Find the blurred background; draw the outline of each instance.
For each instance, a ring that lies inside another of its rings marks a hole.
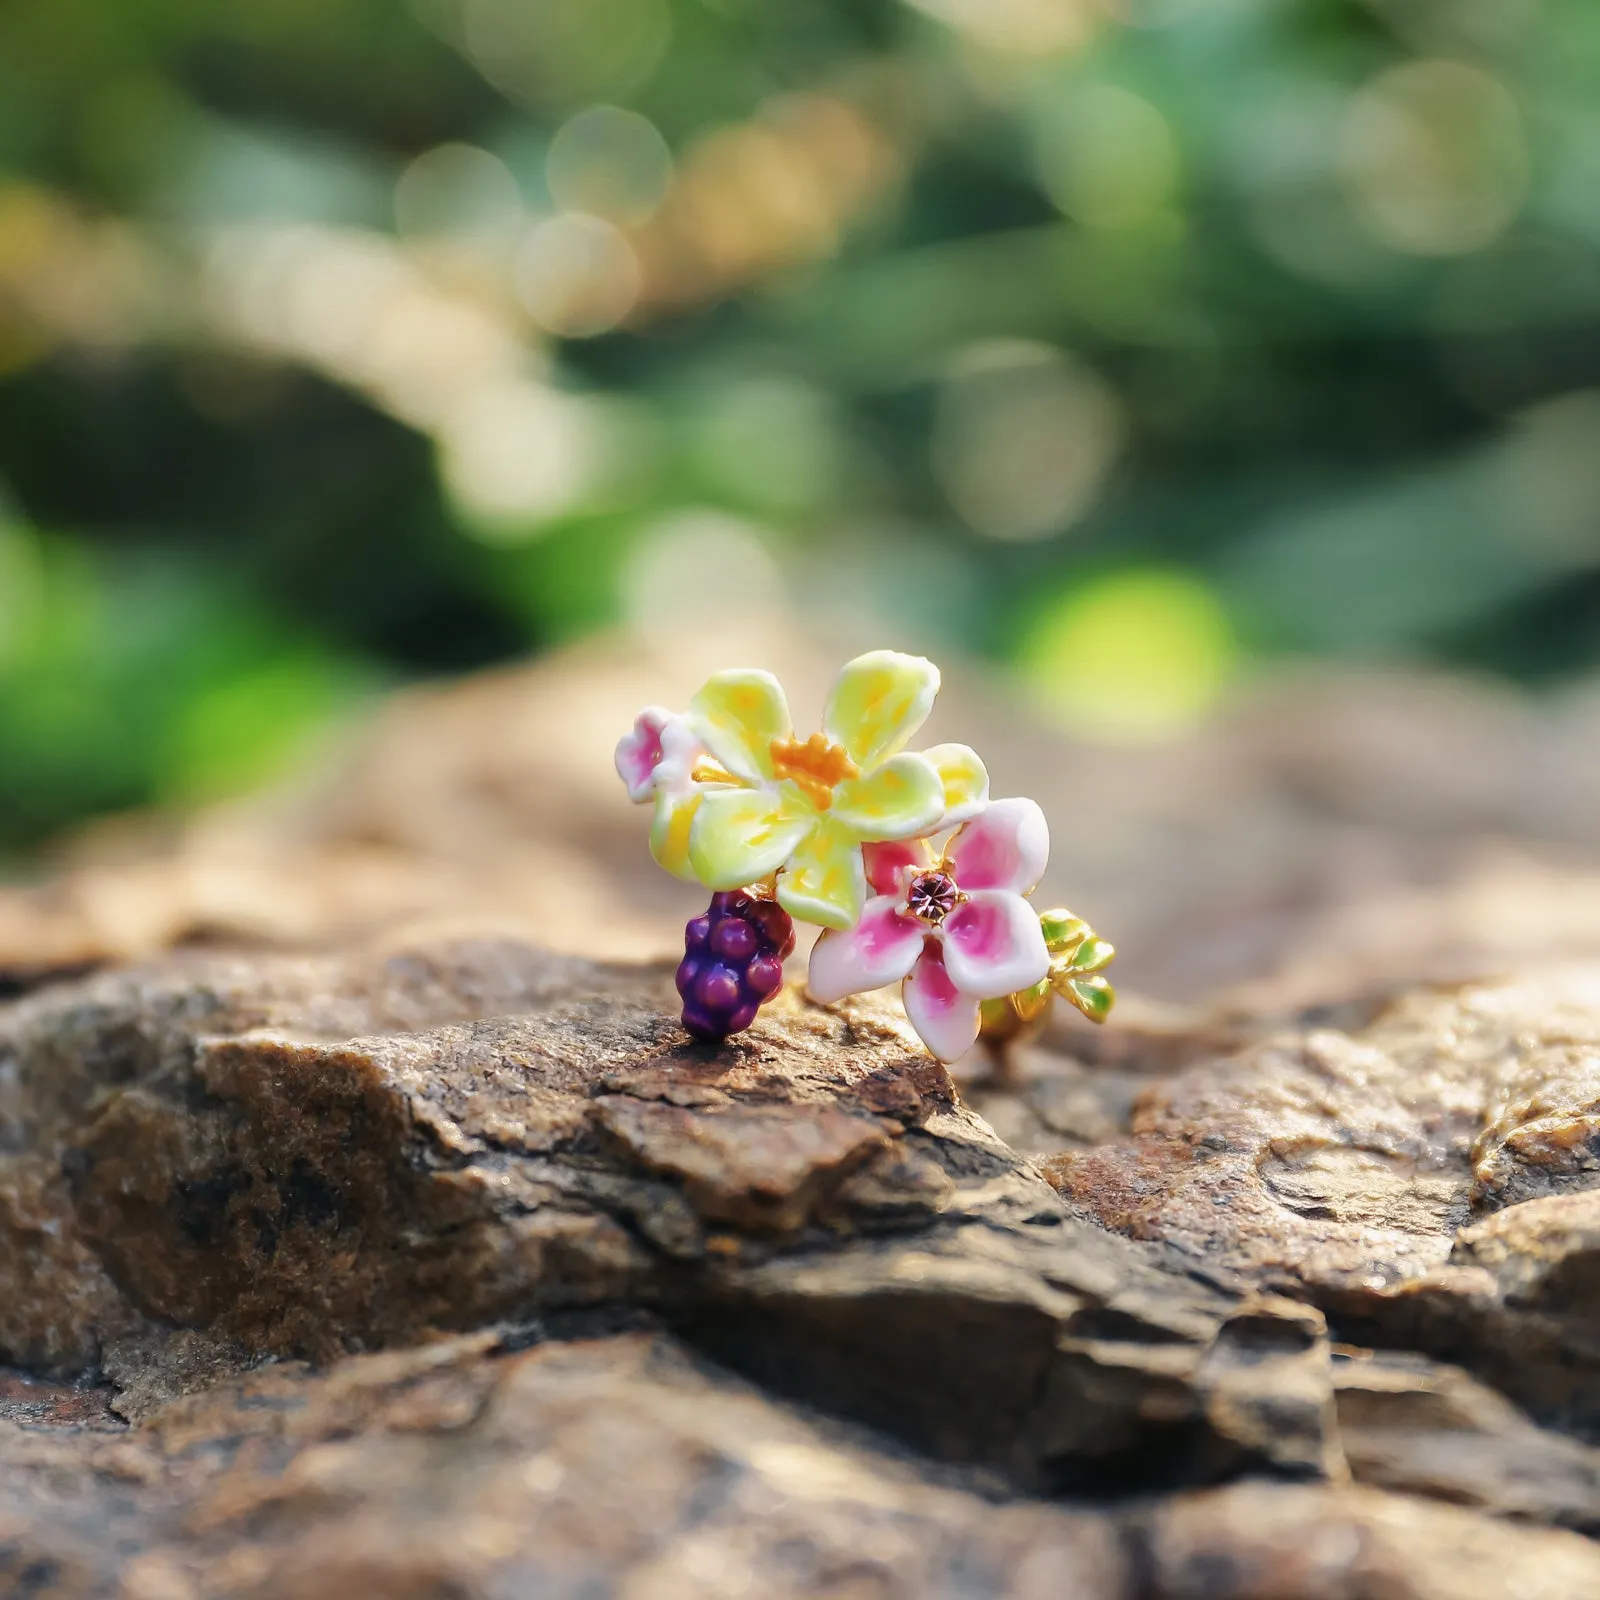
[[[1592,0],[343,0],[14,0],[0,9],[0,858],[14,858],[86,816],[154,803],[190,807],[263,781],[388,686],[521,658],[618,626],[646,633],[774,616],[986,661],[1073,735],[1122,745],[1182,732],[1236,683],[1306,657],[1451,664],[1539,689],[1584,677],[1600,660],[1600,16]]]

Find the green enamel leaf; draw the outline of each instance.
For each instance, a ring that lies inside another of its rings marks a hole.
[[[1086,975],[1102,971],[1115,957],[1115,948],[1111,943],[1090,932],[1072,953],[1070,960],[1071,970],[1076,974]]]
[[[1105,977],[1095,976],[1067,978],[1055,985],[1057,992],[1092,1022],[1101,1023],[1108,1017],[1115,1003],[1115,989]]]
[[[1087,924],[1067,910],[1058,908],[1040,913],[1041,930],[1048,949],[1053,953],[1060,954],[1090,931]]]

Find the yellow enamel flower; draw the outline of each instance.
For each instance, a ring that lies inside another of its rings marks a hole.
[[[863,843],[908,839],[954,825],[979,811],[988,799],[988,776],[978,756],[964,745],[944,745],[919,754],[904,749],[930,711],[940,684],[938,668],[923,658],[881,650],[856,658],[841,671],[829,699],[820,733],[797,739],[784,693],[771,673],[739,669],[714,675],[694,698],[683,721],[707,755],[695,768],[693,791],[658,795],[657,859],[672,870],[688,870],[712,890],[730,890],[777,874],[776,898],[791,915],[833,929],[853,928],[866,901]]]

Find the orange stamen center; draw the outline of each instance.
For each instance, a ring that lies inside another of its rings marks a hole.
[[[774,739],[769,748],[775,776],[779,779],[790,779],[802,787],[819,810],[826,809],[831,805],[834,790],[839,783],[858,776],[858,768],[841,746],[832,743],[820,732],[803,741],[796,739]]]

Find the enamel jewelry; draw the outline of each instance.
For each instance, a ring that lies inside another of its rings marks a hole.
[[[1043,812],[1031,799],[990,800],[988,770],[969,746],[947,743],[916,753],[906,748],[932,709],[941,677],[926,659],[879,650],[848,662],[836,679],[818,732],[798,737],[780,684],[770,673],[741,668],[712,675],[681,715],[648,706],[616,747],[616,767],[633,801],[653,806],[650,849],[664,869],[713,890],[710,907],[688,923],[677,981],[685,1028],[697,1039],[716,1042],[750,1027],[760,1006],[780,990],[797,919],[824,929],[811,954],[808,987],[823,1004],[898,981],[910,1023],[937,1059],[953,1062],[983,1035],[998,1041],[1033,1025],[1058,992],[1096,1023],[1109,1013],[1115,994],[1102,972],[1114,952],[1067,912],[1036,913],[1028,898],[1045,869],[1050,838]]]

